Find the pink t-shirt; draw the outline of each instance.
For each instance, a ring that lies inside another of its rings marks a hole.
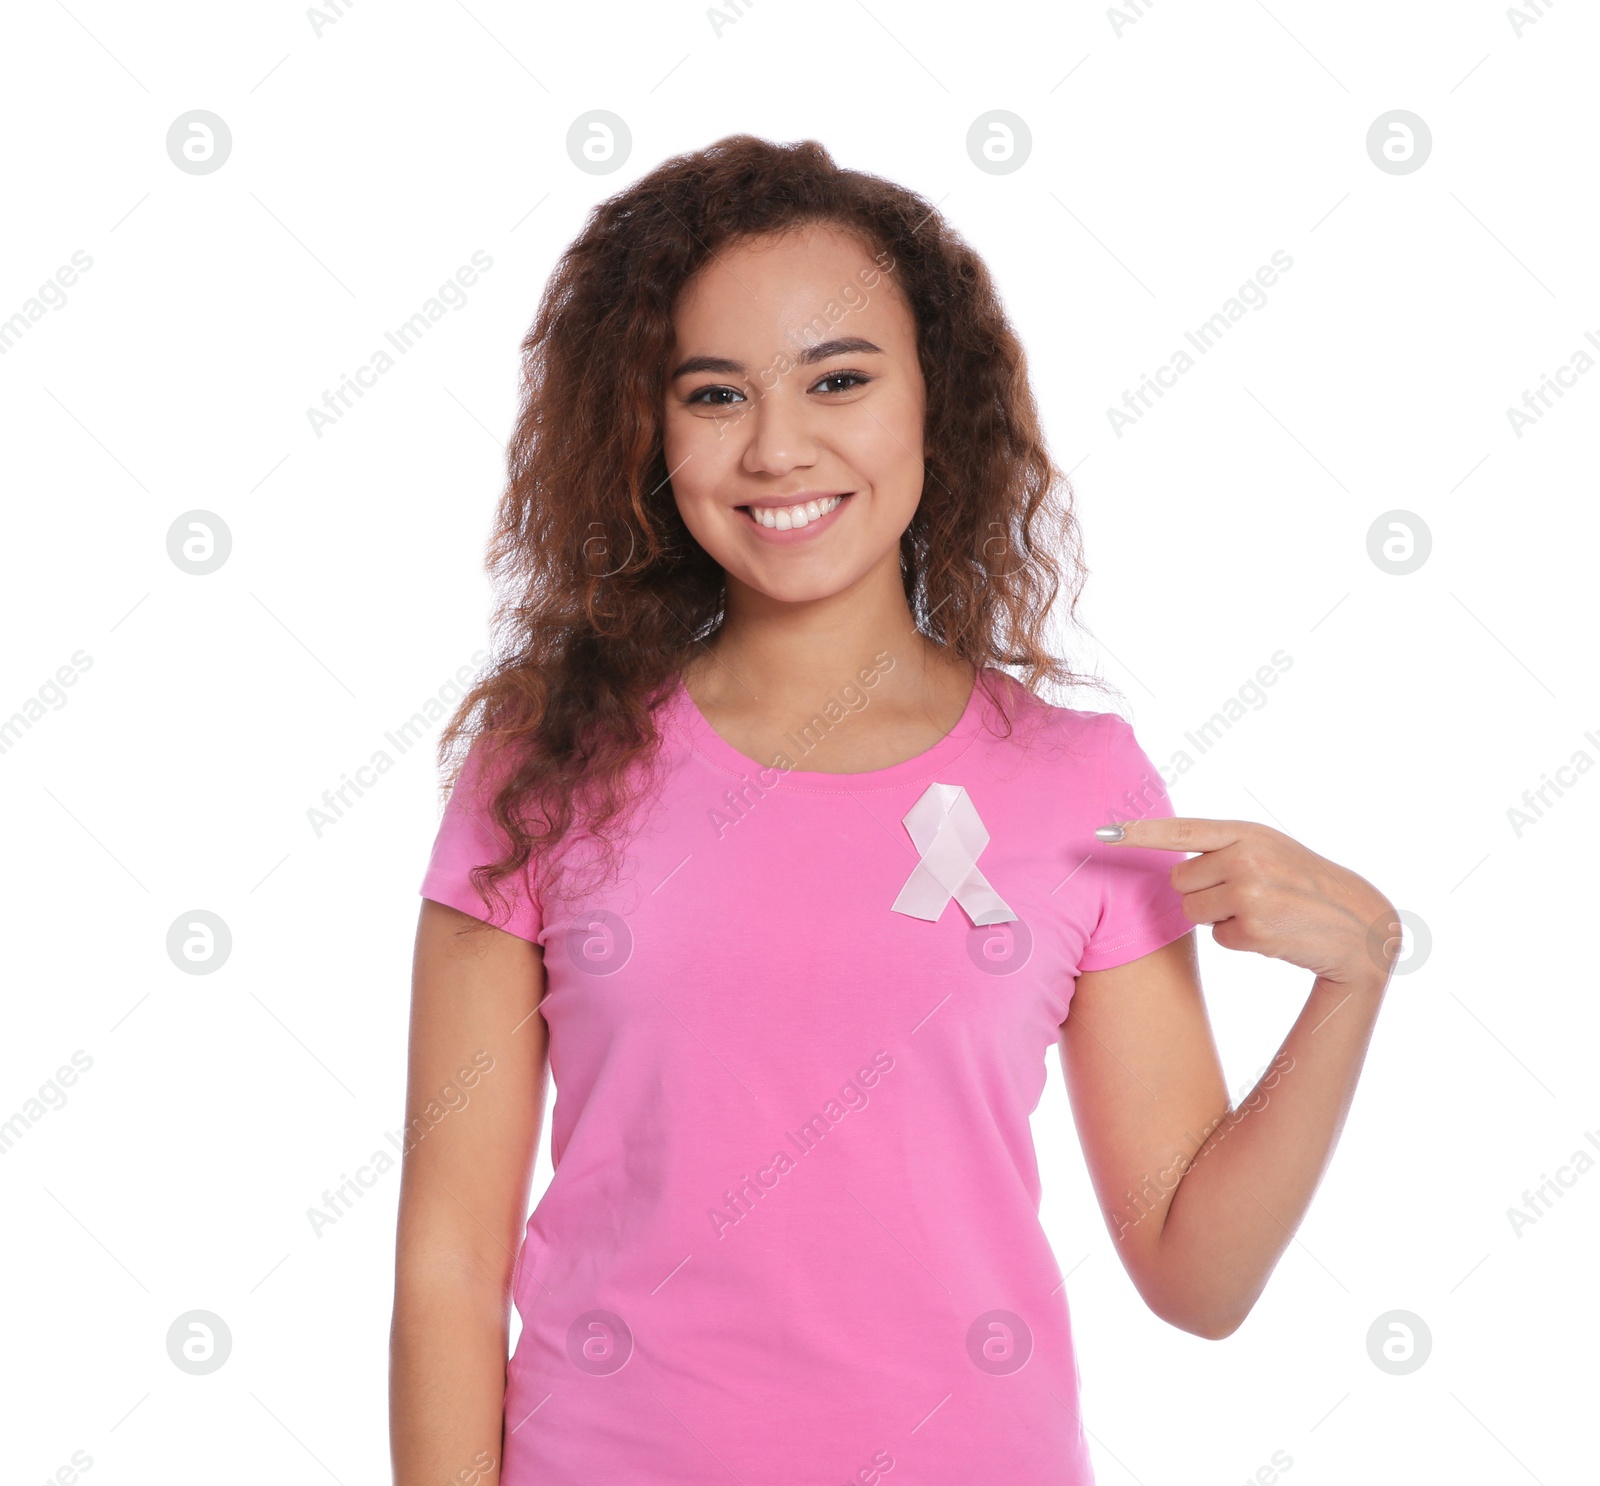
[[[1192,928],[1167,874],[1184,853],[1098,844],[1092,830],[1111,821],[1173,814],[1161,778],[1120,716],[1051,706],[992,668],[1019,700],[1011,737],[979,685],[955,729],[922,755],[854,775],[805,771],[805,736],[776,768],[744,756],[715,732],[679,683],[661,710],[660,783],[627,834],[623,873],[580,909],[550,916],[515,875],[501,882],[516,908],[504,929],[543,945],[552,1080],[552,1180],[530,1216],[513,1283],[523,1329],[508,1369],[503,1486],[700,1486],[733,1479],[751,1486],[873,1486],[885,1477],[925,1486],[1084,1486],[1092,1481],[1063,1276],[1039,1220],[1040,1182],[1029,1122],[1079,974],[1147,955]],[[473,754],[442,819],[421,895],[493,921],[466,874],[501,853],[471,801],[482,783]],[[870,703],[869,687],[852,687],[813,724],[818,736]]]

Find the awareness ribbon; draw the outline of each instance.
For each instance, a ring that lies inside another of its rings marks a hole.
[[[1017,920],[1017,916],[995,891],[976,866],[977,857],[989,843],[991,837],[963,786],[932,783],[902,819],[921,857],[893,904],[893,911],[936,922],[953,896],[976,926]]]

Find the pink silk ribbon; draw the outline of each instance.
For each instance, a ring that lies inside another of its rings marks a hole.
[[[992,888],[975,863],[991,838],[964,786],[935,783],[928,788],[902,819],[921,857],[893,904],[893,911],[936,922],[953,896],[976,926],[1015,921],[1018,917]]]

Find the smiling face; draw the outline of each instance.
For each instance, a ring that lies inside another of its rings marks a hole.
[[[819,600],[886,581],[900,591],[898,543],[922,496],[925,395],[913,315],[897,284],[856,238],[835,226],[812,226],[727,246],[687,284],[675,308],[664,413],[664,453],[676,502],[690,533],[727,573],[730,614],[758,596],[787,603]]]

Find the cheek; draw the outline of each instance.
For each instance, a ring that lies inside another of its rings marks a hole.
[[[712,551],[720,539],[722,501],[718,494],[728,478],[721,462],[725,447],[712,430],[707,437],[699,437],[701,429],[692,428],[675,433],[664,429],[663,448],[666,469],[670,472],[670,492],[679,514],[690,534],[702,547]]]
[[[662,438],[663,460],[670,479],[672,491],[687,522],[692,523],[693,509],[707,502],[720,477],[720,442],[708,425],[692,420],[674,422],[670,418],[663,426]]]
[[[925,478],[925,469],[920,425],[913,419],[891,421],[886,418],[874,426],[872,440],[859,453],[859,468],[874,490],[878,504],[891,518],[909,520],[921,497]]]
[[[663,456],[676,486],[683,476],[685,488],[712,489],[736,456],[736,441],[733,424],[706,417],[685,416],[680,413],[666,417],[662,430]]]
[[[711,517],[705,505],[678,490],[675,480],[674,493],[678,510],[690,535],[703,549],[715,553],[720,540],[716,522]]]
[[[667,416],[661,427],[661,456],[672,484],[672,492],[687,520],[691,508],[701,496],[710,477],[715,450],[698,437],[699,429],[690,421]]]
[[[923,414],[916,402],[908,397],[893,401],[881,400],[862,416],[860,423],[852,430],[852,442],[861,465],[877,472],[886,480],[903,481],[909,472],[916,472],[919,478],[923,459]]]
[[[668,470],[673,470],[682,462],[686,441],[686,431],[679,420],[669,410],[663,414],[661,426],[662,430],[663,453]]]

